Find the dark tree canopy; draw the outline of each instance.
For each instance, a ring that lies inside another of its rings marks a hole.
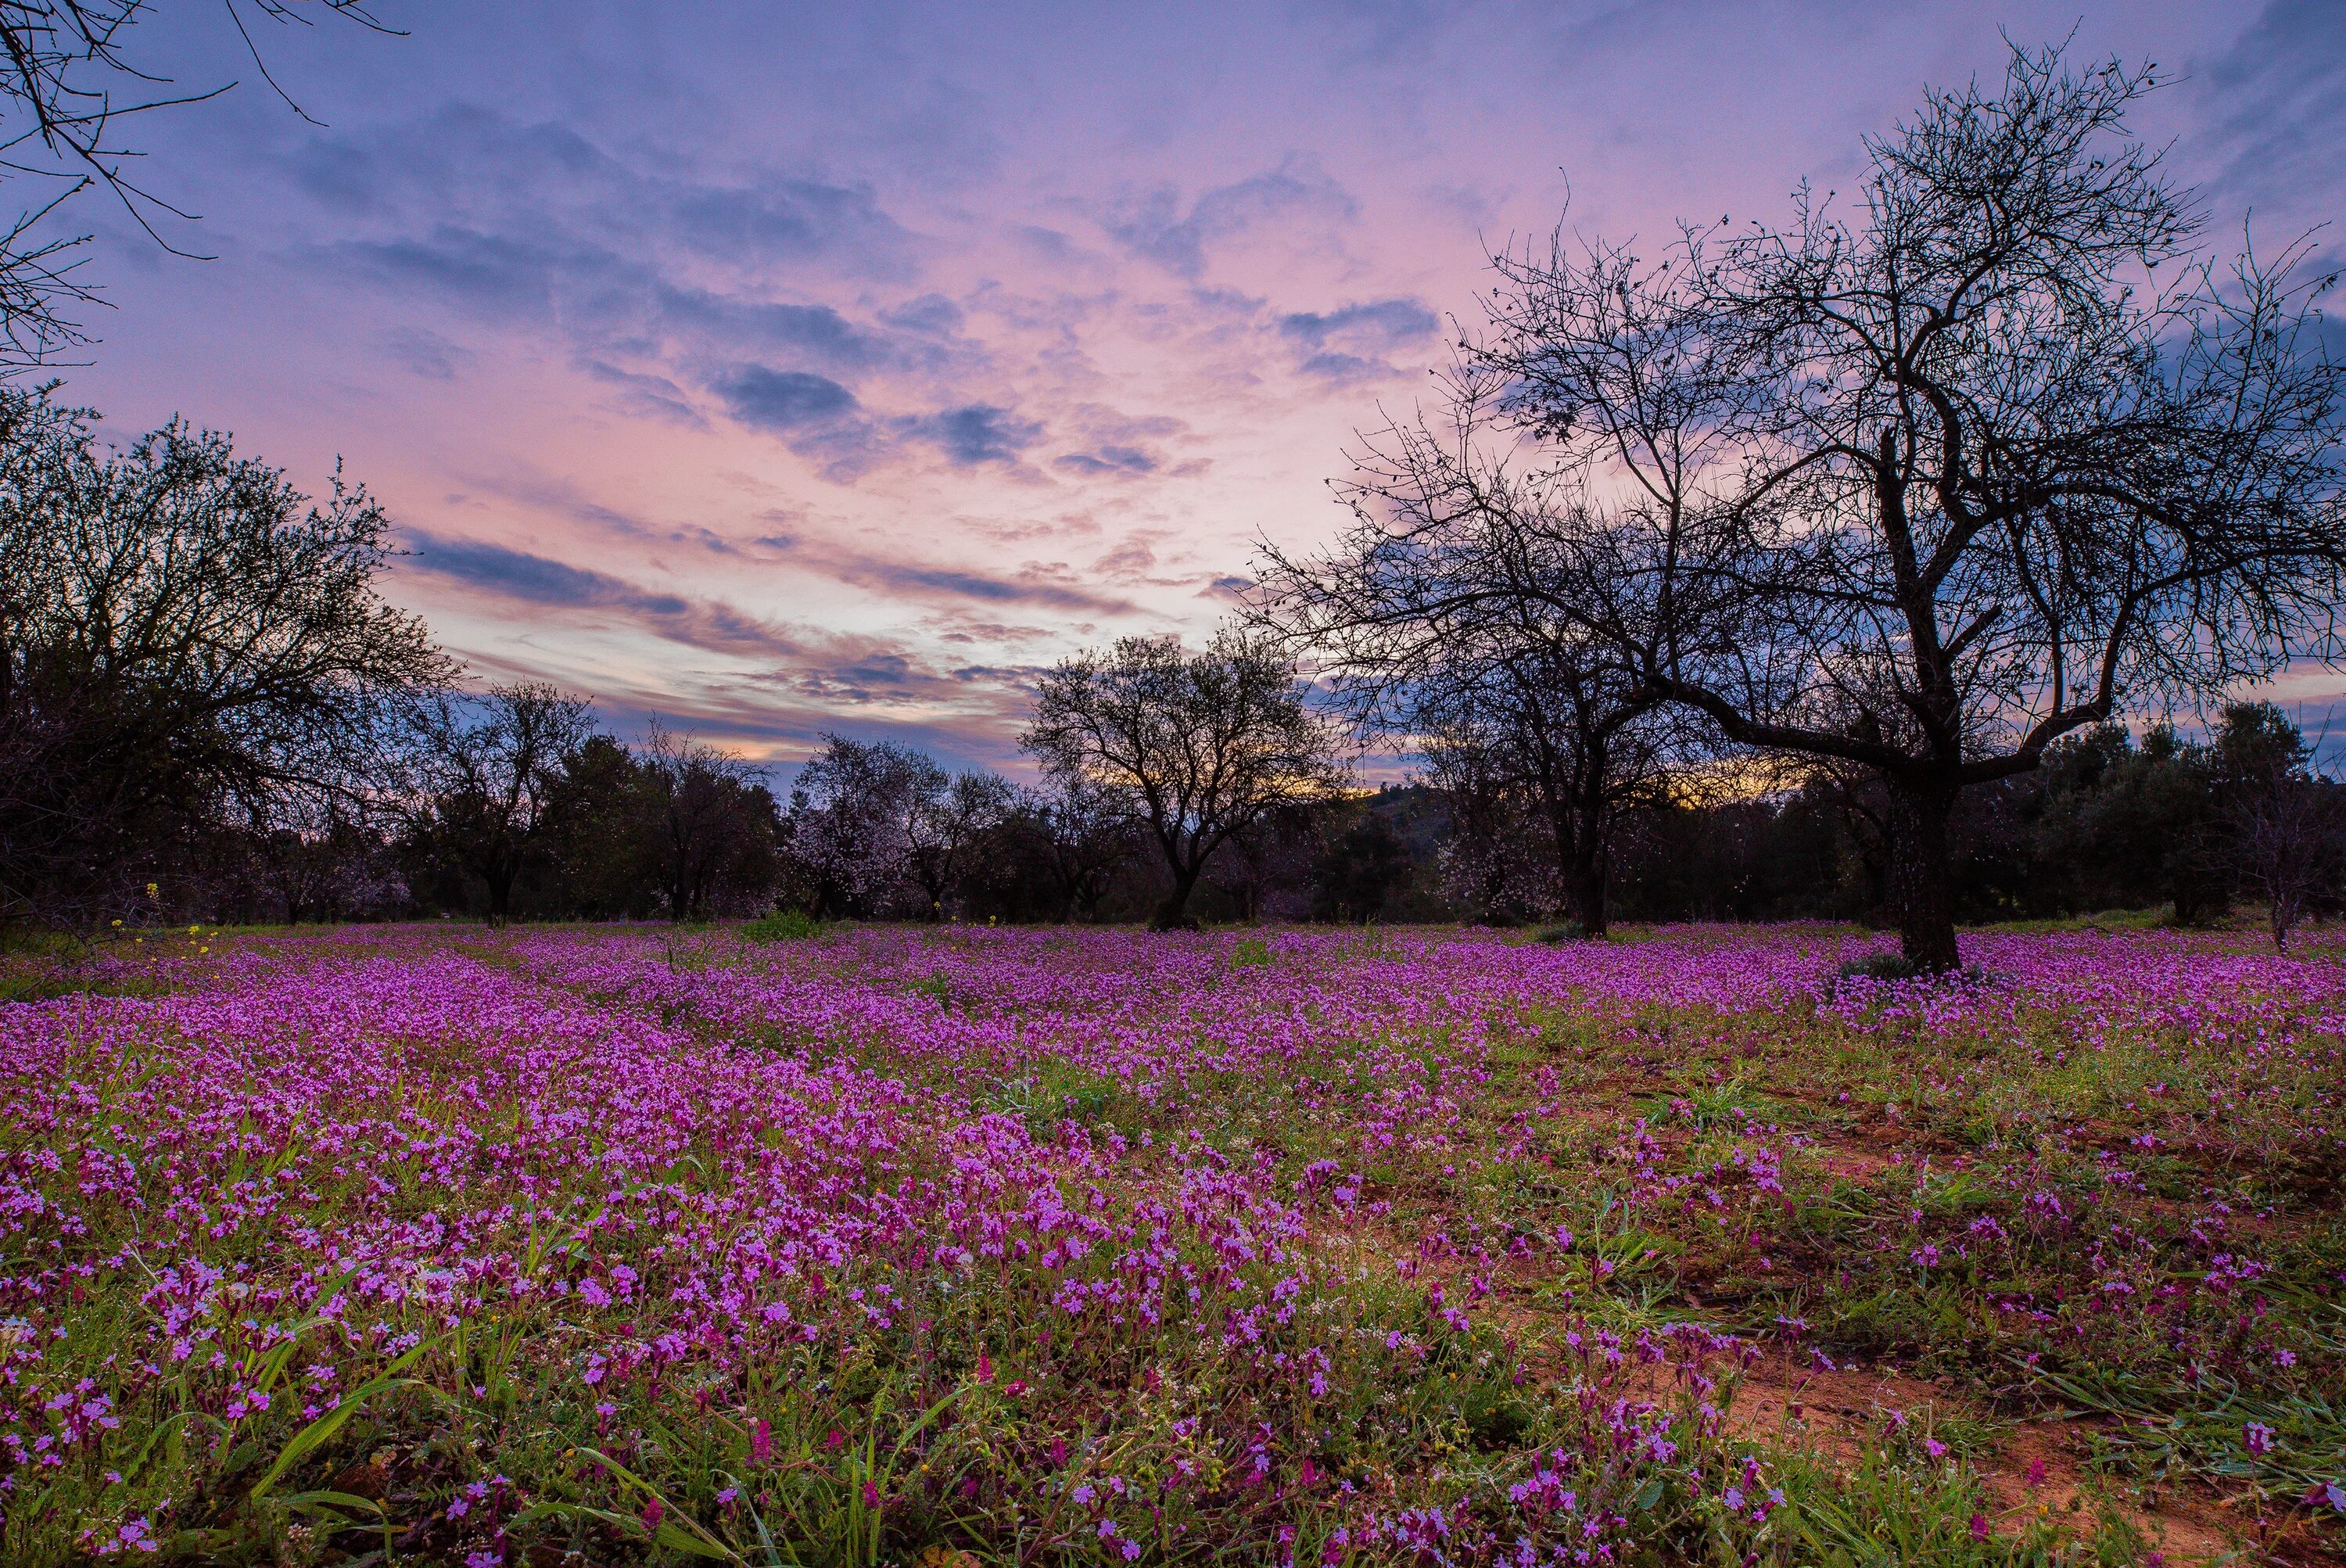
[[[1054,911],[1057,919],[1096,921],[1114,880],[1136,851],[1135,823],[1120,792],[1079,774],[1053,778],[1046,789],[1024,793],[1019,814],[1035,829],[1035,844],[1047,862],[1049,881],[1058,895]]]
[[[409,730],[410,807],[420,830],[434,837],[486,887],[490,920],[500,923],[510,915],[514,885],[525,869],[549,850],[566,793],[567,762],[593,734],[589,705],[542,682],[493,686],[477,698],[445,690],[433,693],[418,704]]]
[[[115,453],[97,445],[88,412],[60,407],[43,393],[0,387],[0,872],[8,900],[39,906],[101,903],[193,818],[228,809],[264,822],[328,801],[364,805],[389,772],[383,757],[400,706],[419,688],[444,683],[453,671],[419,620],[383,603],[374,581],[390,552],[387,519],[365,492],[337,483],[323,504],[314,504],[278,471],[234,453],[226,437],[174,423]]]
[[[703,920],[743,889],[761,894],[775,880],[778,823],[776,803],[750,764],[718,748],[670,729],[655,719],[638,753],[637,787],[648,863],[672,921]]]
[[[1021,741],[1050,777],[1114,791],[1163,854],[1172,884],[1154,920],[1163,929],[1188,923],[1188,902],[1207,863],[1223,845],[1277,809],[1322,798],[1343,785],[1328,728],[1304,703],[1291,661],[1234,632],[1225,631],[1197,654],[1186,653],[1176,638],[1125,638],[1107,650],[1072,657],[1042,678],[1033,721]]]

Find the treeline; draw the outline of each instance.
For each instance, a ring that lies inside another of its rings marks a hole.
[[[1647,920],[1895,919],[1895,818],[1882,781],[1860,769],[1792,766],[1638,716],[1591,762],[1587,735],[1555,725],[1568,700],[1520,665],[1515,687],[1445,688],[1412,781],[1361,789],[1341,760],[1361,732],[1317,710],[1274,638],[1232,629],[1198,651],[1145,637],[1068,659],[1044,678],[1025,741],[1037,780],[950,769],[907,746],[831,735],[784,793],[741,759],[657,725],[634,745],[607,733],[589,702],[531,683],[464,694],[421,623],[380,601],[388,524],[364,491],[339,488],[319,504],[216,436],[174,424],[113,453],[96,444],[89,418],[40,393],[0,389],[0,542],[12,566],[0,618],[0,884],[7,919],[91,926],[108,920],[705,919],[795,908],[817,918],[995,921],[1259,920],[1585,922],[1592,910]],[[1955,909],[1972,921],[2166,906],[2183,922],[2213,919],[2244,898],[2273,910],[2277,932],[2336,901],[2346,864],[2346,804],[2279,709],[2235,705],[2206,742],[2106,724],[2050,746],[2041,769],[1965,791],[1949,827]]]
[[[1956,88],[1864,148],[1862,200],[1794,203],[1786,225],[1688,229],[1652,255],[1596,239],[1496,256],[1487,327],[1462,334],[1438,402],[1364,438],[1341,494],[1353,523],[1317,553],[1266,552],[1243,615],[1201,649],[1145,636],[1070,657],[1039,680],[1023,744],[1038,782],[948,771],[910,749],[832,737],[784,799],[739,759],[664,730],[624,746],[576,698],[525,686],[466,697],[422,625],[379,598],[388,524],[361,489],[311,500],[216,436],[176,424],[115,453],[47,392],[0,390],[0,913],[53,920],[124,918],[150,903],[230,915],[705,916],[790,906],[824,917],[997,920],[1263,918],[1568,921],[1593,936],[1617,915],[1764,919],[1821,914],[1893,921],[1916,972],[1958,969],[1957,920],[2163,905],[2187,923],[2256,901],[2276,940],[2338,895],[2341,799],[2280,712],[2235,697],[2292,664],[2346,653],[2346,378],[2300,247],[2247,250],[2218,270],[2199,203],[2124,127],[2157,77],[2111,62],[2077,74],[2054,50],[2013,53],[2001,92]],[[1423,759],[1412,788],[1362,792],[1343,760],[1372,746]],[[2211,716],[2204,742],[2143,722],[2172,712]]]

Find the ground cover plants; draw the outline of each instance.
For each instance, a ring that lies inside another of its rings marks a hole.
[[[1959,981],[1912,981],[1866,961],[1884,944],[1846,928],[1640,928],[1598,942],[1475,931],[1168,932],[768,925],[758,930],[382,928],[274,933],[190,932],[7,960],[17,1001],[0,1007],[0,1559],[508,1564],[710,1561],[754,1563],[2009,1563],[2338,1560],[2346,1527],[2346,949],[2319,934],[2282,959],[2228,935],[2090,930],[1968,934]]]

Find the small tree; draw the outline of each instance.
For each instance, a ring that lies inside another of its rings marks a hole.
[[[2234,866],[2242,882],[2267,901],[2269,928],[2277,952],[2286,951],[2290,936],[2317,900],[2337,889],[2346,854],[2346,802],[2338,785],[2311,772],[2310,751],[2300,730],[2273,704],[2259,702],[2229,706],[2208,750],[2215,793]]]
[[[1187,906],[1207,862],[1225,842],[1282,806],[1317,799],[1341,788],[1345,779],[1328,726],[1307,708],[1292,664],[1262,643],[1225,629],[1195,656],[1185,652],[1177,637],[1125,637],[1109,650],[1072,657],[1042,678],[1035,716],[1021,744],[1063,788],[1076,780],[1119,795],[1163,855],[1171,883],[1151,922],[1159,931],[1194,926]]]
[[[566,915],[597,919],[645,915],[653,906],[654,852],[642,767],[626,747],[609,735],[593,734],[566,754],[549,794],[543,835],[556,904]]]
[[[1592,936],[1605,932],[1610,840],[1622,810],[1654,795],[1669,763],[1691,756],[1692,727],[1667,713],[1663,696],[1589,621],[1596,602],[1618,610],[1645,585],[1627,560],[1558,546],[1579,494],[1574,476],[1513,469],[1496,415],[1508,383],[1472,363],[1455,367],[1445,380],[1443,423],[1393,424],[1369,439],[1352,476],[1336,488],[1360,523],[1329,552],[1305,559],[1269,547],[1253,613],[1263,626],[1313,651],[1358,730],[1419,746],[1454,800],[1458,826],[1501,835],[1460,847],[1454,868],[1489,894],[1469,899],[1484,912],[1500,912],[1512,902],[1564,903]],[[1523,877],[1518,827],[1498,828],[1504,801],[1521,805],[1549,849],[1553,876]]]
[[[1443,830],[1435,862],[1444,901],[1464,919],[1504,927],[1524,924],[1555,903],[1557,871],[1553,858],[1540,851],[1541,830],[1514,778],[1495,752],[1473,735],[1454,735],[1434,728],[1417,737],[1424,766],[1423,779],[1443,807]]]
[[[639,784],[647,817],[652,860],[671,921],[705,919],[719,901],[749,905],[760,901],[775,880],[777,822],[773,799],[744,761],[707,744],[672,732],[655,720],[638,755]]]
[[[928,764],[935,782],[923,776],[922,788],[910,800],[905,821],[910,872],[923,891],[926,918],[943,919],[954,902],[971,852],[988,834],[1006,820],[1016,801],[1015,791],[1005,778],[982,769],[947,777],[932,763]]]
[[[440,690],[418,704],[413,726],[413,755],[420,826],[444,855],[481,880],[487,891],[489,920],[498,924],[509,918],[514,884],[527,865],[546,853],[555,810],[563,796],[566,763],[594,732],[591,706],[541,682],[495,686],[478,698]]]
[[[1616,823],[1624,812],[1666,794],[1669,765],[1685,748],[1659,703],[1603,667],[1576,660],[1555,645],[1535,642],[1511,648],[1443,657],[1414,690],[1420,732],[1433,738],[1452,773],[1465,771],[1522,800],[1541,830],[1566,906],[1589,936],[1602,935],[1607,927],[1610,860]],[[1468,751],[1477,754],[1471,769],[1460,769]]]
[[[914,856],[913,821],[927,802],[945,793],[951,781],[942,769],[923,754],[889,741],[865,742],[826,733],[824,748],[807,762],[792,792],[790,817],[790,850],[811,891],[815,913],[823,916],[886,914],[913,878]]]
[[[1058,893],[1057,919],[1095,921],[1118,872],[1131,860],[1136,850],[1136,823],[1122,794],[1079,775],[1053,778],[1048,790],[1025,792],[1022,810],[1039,829],[1039,840],[1048,857],[1051,882]]]
[[[1408,850],[1387,816],[1365,802],[1352,807],[1340,830],[1324,831],[1312,863],[1313,919],[1343,922],[1367,923],[1379,916],[1396,890],[1408,881],[1411,870]]]

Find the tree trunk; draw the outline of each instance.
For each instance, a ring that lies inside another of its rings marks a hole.
[[[1185,871],[1176,865],[1172,870],[1173,886],[1158,907],[1151,921],[1151,929],[1159,932],[1197,929],[1197,921],[1187,913],[1186,907],[1198,879],[1202,867],[1193,867]]]
[[[1608,868],[1604,829],[1606,806],[1601,797],[1590,799],[1586,795],[1576,805],[1570,891],[1576,908],[1576,916],[1586,938],[1605,936],[1607,928],[1606,887]]]
[[[1573,893],[1576,906],[1576,917],[1586,937],[1594,938],[1603,937],[1607,931],[1606,877],[1601,854],[1585,850],[1576,856]]]
[[[1889,780],[1891,868],[1904,957],[1919,972],[1935,974],[1953,972],[1962,967],[1953,918],[1953,875],[1947,831],[1955,796],[1954,788],[1936,781],[1916,783]]]

